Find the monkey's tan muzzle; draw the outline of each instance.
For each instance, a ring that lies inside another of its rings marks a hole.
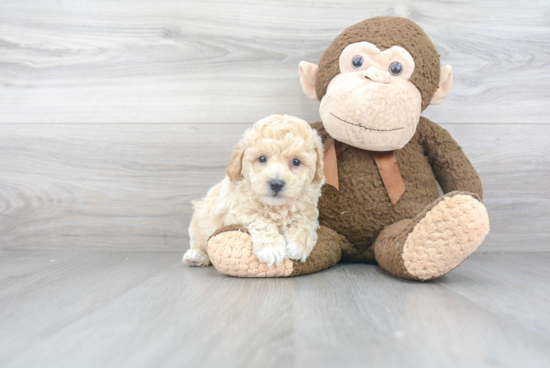
[[[375,82],[382,83],[389,83],[390,81],[390,76],[389,72],[381,70],[375,67],[372,67],[372,66],[365,70],[364,75],[367,78]]]

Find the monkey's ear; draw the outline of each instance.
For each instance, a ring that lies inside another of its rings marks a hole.
[[[430,102],[431,105],[437,105],[441,103],[449,93],[451,88],[453,76],[452,68],[450,65],[446,65],[441,67],[440,76],[439,86],[432,98]]]
[[[315,88],[316,77],[318,69],[318,65],[303,61],[298,64],[299,66],[300,80],[303,90],[307,97],[313,100],[318,100]]]
[[[240,151],[241,150],[236,150],[232,152],[232,160],[230,164],[227,168],[226,171],[229,178],[231,182],[232,182],[241,178],[242,178],[241,172],[242,168],[242,161],[244,153],[244,150]]]

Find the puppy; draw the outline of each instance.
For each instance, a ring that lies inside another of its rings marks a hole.
[[[217,230],[228,225],[242,225],[248,229],[252,238],[253,250],[259,260],[270,265],[279,264],[286,258],[305,262],[317,241],[318,213],[317,205],[324,179],[323,174],[323,149],[320,137],[305,121],[295,117],[274,115],[259,121],[246,131],[232,154],[232,160],[227,169],[227,177],[208,191],[204,199],[193,202],[194,212],[189,229],[191,248],[184,254],[183,263],[189,266],[206,266],[210,263],[207,253],[207,240]]]

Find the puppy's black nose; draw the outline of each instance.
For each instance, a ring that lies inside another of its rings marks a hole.
[[[285,184],[285,182],[284,181],[276,180],[271,180],[270,182],[270,186],[274,193],[276,194],[282,190]]]

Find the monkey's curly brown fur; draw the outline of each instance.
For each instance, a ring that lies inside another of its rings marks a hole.
[[[338,170],[340,191],[329,185],[322,186],[322,195],[319,200],[320,223],[346,237],[350,244],[343,244],[342,260],[350,262],[374,261],[374,253],[369,249],[380,232],[389,225],[400,220],[413,218],[439,197],[436,178],[444,192],[463,191],[474,193],[482,197],[482,186],[479,177],[461,148],[445,129],[421,116],[415,135],[403,149],[395,151],[401,174],[407,190],[395,205],[391,204],[383,182],[371,152],[350,146],[338,158]],[[318,131],[326,146],[331,143],[331,139],[320,122],[312,125]]]
[[[417,87],[422,96],[422,111],[428,106],[438,86],[440,74],[440,66],[439,55],[427,34],[416,24],[408,19],[399,17],[382,16],[368,19],[358,23],[344,30],[331,44],[324,53],[321,58],[316,79],[316,91],[319,101],[325,95],[328,84],[339,72],[339,58],[344,48],[353,43],[366,41],[375,45],[382,51],[396,45],[405,48],[415,60],[415,70],[409,80]]]

